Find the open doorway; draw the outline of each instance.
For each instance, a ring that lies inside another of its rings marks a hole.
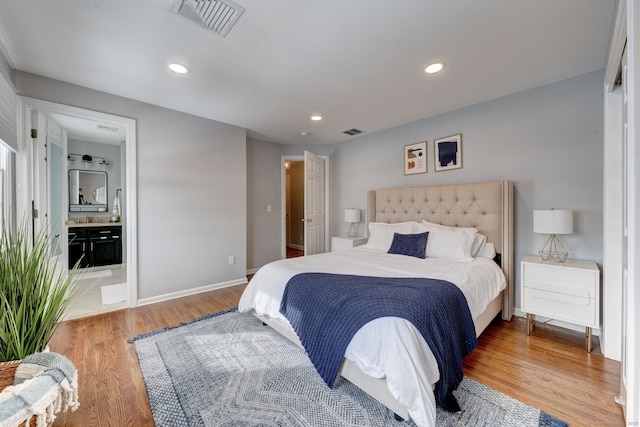
[[[317,156],[305,150],[304,156],[281,156],[281,209],[283,213],[281,225],[281,258],[299,256],[301,248],[304,255],[310,255],[325,252],[329,242],[328,227],[329,193],[328,189],[329,175],[328,157],[324,156]]]
[[[135,160],[135,120],[30,98],[20,98],[23,122],[19,124],[19,136],[22,146],[17,160],[26,172],[19,177],[22,190],[17,196],[19,209],[34,206],[34,229],[48,227],[51,233],[59,237],[60,268],[70,268],[79,260],[81,267],[77,276],[81,286],[64,320],[135,306],[137,299]]]
[[[285,162],[286,186],[285,220],[286,224],[286,258],[300,257],[304,255],[304,228],[303,224],[304,212],[304,160],[286,159]]]

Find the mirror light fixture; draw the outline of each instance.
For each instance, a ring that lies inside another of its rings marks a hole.
[[[554,261],[558,263],[564,263],[568,256],[568,252],[557,236],[557,234],[569,234],[573,233],[573,213],[571,210],[551,208],[547,210],[533,210],[533,229],[534,233],[549,234],[549,236],[538,252],[543,261]]]
[[[360,221],[360,209],[348,208],[350,209],[345,209],[344,221],[350,224],[349,228],[347,232],[347,237],[356,237],[356,231],[357,225]]]
[[[89,155],[90,154],[84,154],[68,153],[67,158],[68,161],[73,162],[78,158],[84,163],[93,163],[94,159],[99,159],[98,164],[102,166],[107,166],[110,164],[109,161],[102,157]]]
[[[310,120],[315,121],[320,121],[322,120],[322,116],[315,114],[317,115],[314,115],[310,116]]]

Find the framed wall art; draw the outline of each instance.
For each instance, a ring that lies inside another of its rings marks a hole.
[[[434,152],[435,172],[462,168],[462,133],[434,140]]]
[[[409,175],[423,173],[427,173],[427,141],[417,143],[404,146],[404,174]]]

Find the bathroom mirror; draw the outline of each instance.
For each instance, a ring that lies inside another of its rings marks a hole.
[[[102,171],[95,171],[71,169],[69,172],[69,212],[107,212],[107,173]]]

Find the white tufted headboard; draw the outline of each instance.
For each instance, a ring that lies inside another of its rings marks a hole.
[[[509,321],[513,313],[513,281],[514,275],[513,252],[513,187],[510,181],[493,182],[441,185],[374,190],[368,191],[367,217],[369,222],[385,222],[390,223],[427,220],[431,222],[450,226],[473,227],[486,236],[488,241],[494,244],[499,255],[501,267],[507,279],[507,288],[503,291],[502,318]]]

